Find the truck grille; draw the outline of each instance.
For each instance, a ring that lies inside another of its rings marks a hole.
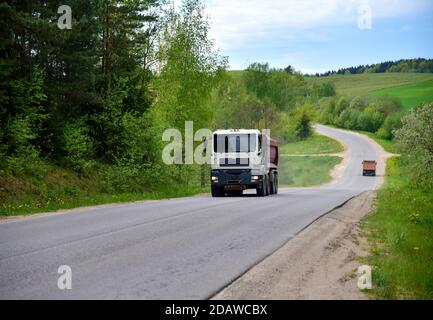
[[[249,158],[221,158],[220,161],[220,166],[249,166]]]

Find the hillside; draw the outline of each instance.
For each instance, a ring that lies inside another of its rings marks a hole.
[[[405,107],[409,107],[414,103],[426,101],[433,101],[433,73],[385,73],[381,74],[342,75],[335,75],[327,77],[306,77],[307,82],[311,84],[316,83],[322,83],[330,80],[335,86],[337,95],[353,96],[373,94],[374,95],[390,95],[395,96],[401,99]]]
[[[399,98],[406,109],[409,109],[410,107],[418,105],[424,102],[429,102],[433,101],[433,80],[426,81],[412,84],[410,84],[374,90],[372,92],[373,95],[378,96],[388,95],[391,96],[395,96]]]
[[[433,73],[384,73],[382,74],[371,74],[349,75],[335,75],[327,77],[306,77],[307,82],[312,83],[322,83],[330,80],[336,87],[337,95],[357,95],[368,94],[375,90],[424,82],[429,80],[433,80]]]

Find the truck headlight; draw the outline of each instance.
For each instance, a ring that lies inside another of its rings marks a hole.
[[[211,181],[217,183],[218,181],[218,177],[214,176],[212,176],[211,179]]]
[[[259,176],[252,176],[251,179],[252,182],[256,182],[259,181]]]

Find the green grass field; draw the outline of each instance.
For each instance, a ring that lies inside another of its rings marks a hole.
[[[366,231],[371,253],[369,257],[361,259],[366,263],[373,266],[373,282],[374,288],[371,293],[373,298],[386,299],[433,299],[433,194],[430,190],[420,189],[409,184],[408,174],[400,158],[391,158],[388,162],[385,184],[378,192],[375,210],[363,222],[363,229]]]
[[[291,155],[306,154],[304,155],[312,154],[316,154],[337,153],[341,152],[345,149],[342,144],[335,140],[319,134],[314,134],[313,136],[305,140],[300,141],[286,144],[281,147],[280,153],[284,155],[284,154]]]
[[[317,185],[326,183],[331,181],[330,171],[338,164],[341,162],[342,158],[335,156],[304,156],[300,157],[296,156],[292,157],[283,156],[280,160],[279,169],[279,182],[280,186],[299,187],[304,187]]]
[[[433,102],[433,79],[428,81],[420,82],[418,83],[399,86],[381,89],[373,90],[372,94],[376,96],[381,96],[386,95],[398,97],[401,101],[406,110],[407,110],[424,102]]]
[[[349,75],[337,75],[326,77],[306,77],[306,79],[309,83],[331,81],[336,86],[337,95],[353,96],[362,95],[368,95],[373,93],[373,91],[394,87],[417,84],[433,80],[433,73],[383,73],[381,74],[371,74]]]

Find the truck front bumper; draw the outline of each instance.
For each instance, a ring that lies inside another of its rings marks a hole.
[[[227,189],[240,189],[257,188],[262,183],[263,179],[263,175],[252,175],[250,169],[221,169],[217,170],[211,170],[211,185],[216,186],[224,187]]]

